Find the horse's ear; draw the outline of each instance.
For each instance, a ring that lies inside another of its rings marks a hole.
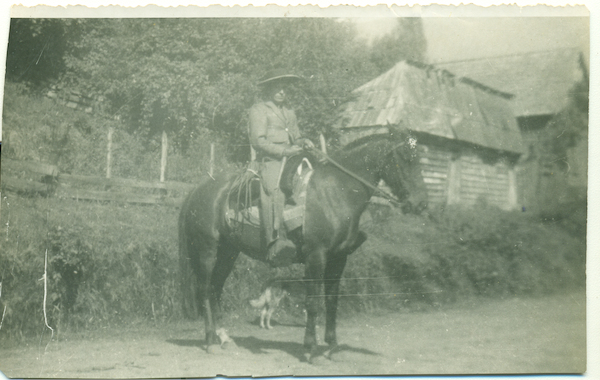
[[[416,137],[414,135],[413,130],[402,126],[398,124],[391,124],[388,120],[386,126],[388,129],[390,136],[395,138],[397,141],[401,140],[408,143],[411,137],[416,141]]]
[[[392,136],[400,136],[402,132],[402,128],[397,124],[391,124],[388,120],[386,123],[386,126],[391,137]]]
[[[388,130],[389,133],[392,134],[396,131],[397,127],[395,124],[391,124],[388,119],[387,121],[386,119],[386,126]]]

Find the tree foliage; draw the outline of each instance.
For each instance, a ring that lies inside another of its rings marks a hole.
[[[292,105],[296,109],[303,134],[314,140],[322,133],[331,139],[336,136],[333,124],[339,119],[338,106],[347,99],[352,90],[381,74],[384,60],[388,61],[408,57],[382,43],[372,47],[359,38],[351,21],[326,18],[198,18],[194,19],[91,19],[15,21],[12,26],[10,51],[14,52],[10,67],[16,68],[45,51],[44,44],[53,41],[59,48],[53,49],[52,62],[40,76],[51,78],[57,77],[62,87],[103,100],[101,112],[110,119],[119,118],[126,131],[156,146],[161,131],[167,131],[177,151],[186,152],[193,138],[210,130],[227,139],[229,151],[243,161],[248,153],[246,111],[257,99],[256,81],[267,71],[276,67],[282,67],[305,78],[292,95]],[[402,48],[403,53],[416,48],[410,57],[421,57],[425,45],[417,46],[420,36],[408,36],[405,41],[414,41]],[[420,24],[405,20],[393,36],[418,32]],[[26,77],[15,69],[10,75],[11,80],[21,80]],[[12,41],[22,41],[26,47],[17,55],[19,43]]]
[[[411,18],[398,18],[396,26],[392,32],[374,41],[371,50],[371,61],[380,73],[388,70],[401,60],[410,60],[422,62],[426,62],[426,56],[427,44],[424,34],[422,20],[416,17]]]
[[[541,149],[541,162],[551,168],[558,168],[564,171],[569,171],[568,154],[568,150],[576,146],[582,141],[587,141],[588,135],[589,107],[589,81],[585,79],[574,85],[570,92],[570,98],[567,106],[553,117],[543,131]]]
[[[246,131],[245,112],[256,99],[256,81],[266,71],[274,67],[284,67],[306,78],[295,97],[302,128],[310,135],[319,132],[332,133],[326,126],[333,124],[334,110],[349,92],[367,79],[372,71],[367,58],[358,56],[353,42],[351,24],[327,19],[118,19],[114,20],[84,20],[83,36],[66,56],[67,74],[64,79],[69,85],[87,93],[97,92],[107,100],[106,113],[124,118],[131,129],[149,137],[165,130],[176,136],[175,140],[184,150],[186,141],[201,129],[211,129],[233,138],[233,143],[243,144]]]
[[[62,19],[41,19],[30,18],[26,19],[13,19],[10,27],[6,66],[6,80],[14,82],[25,82],[36,87],[45,85],[49,82],[58,78],[65,70],[63,58],[69,46],[68,39],[77,36],[76,25],[72,20]]]

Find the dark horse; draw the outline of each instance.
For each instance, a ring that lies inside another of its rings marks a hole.
[[[340,279],[347,261],[347,256],[356,250],[366,239],[366,234],[359,230],[359,220],[374,192],[364,181],[376,186],[382,178],[397,198],[413,212],[418,212],[426,206],[426,191],[416,155],[415,141],[407,132],[374,135],[356,140],[330,156],[347,171],[329,162],[317,165],[308,185],[305,212],[305,221],[301,233],[289,234],[299,248],[299,259],[305,266],[307,324],[305,332],[304,344],[313,357],[317,353],[316,322],[320,299],[324,288],[326,311],[325,341],[332,350],[337,346],[336,329],[336,318]],[[207,179],[188,196],[182,207],[179,222],[180,256],[181,268],[192,276],[192,286],[188,288],[196,308],[204,310],[206,341],[209,347],[219,342],[216,332],[216,316],[224,284],[240,252],[258,259],[265,255],[254,251],[232,231],[225,219],[225,212],[229,189],[234,176],[223,176]],[[348,171],[359,177],[362,181],[349,174]]]

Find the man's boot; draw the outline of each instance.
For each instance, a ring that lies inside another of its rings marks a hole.
[[[267,261],[274,267],[288,266],[295,262],[297,250],[295,245],[291,240],[287,239],[286,233],[283,221],[283,211],[285,199],[285,195],[280,191],[276,191],[273,195],[273,231],[276,239],[270,243],[268,247],[268,252]]]
[[[284,237],[280,236],[269,245],[268,250],[268,256],[267,260],[272,267],[281,267],[288,266],[294,263],[296,258],[296,247],[294,243],[290,240]]]

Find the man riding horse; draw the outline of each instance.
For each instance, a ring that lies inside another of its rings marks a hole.
[[[301,137],[294,111],[287,107],[287,94],[290,84],[297,81],[301,77],[288,73],[280,68],[266,74],[259,82],[262,100],[250,108],[249,115],[249,139],[262,181],[261,198],[261,223],[267,249],[267,261],[273,265],[278,266],[291,263],[296,255],[296,246],[287,236],[283,221],[283,213],[285,201],[285,195],[279,188],[282,170],[288,157],[300,153],[304,147],[313,147],[313,143],[309,140]]]

